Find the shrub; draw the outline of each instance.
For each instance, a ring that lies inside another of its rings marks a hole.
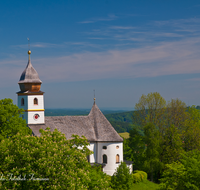
[[[136,170],[135,173],[132,174],[133,183],[137,183],[147,180],[147,173],[143,171],[140,171]]]

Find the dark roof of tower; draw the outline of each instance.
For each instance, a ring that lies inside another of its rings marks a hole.
[[[22,74],[18,83],[42,83],[42,82],[39,78],[39,76],[37,72],[33,67],[30,60],[29,60],[27,65],[25,69]]]
[[[45,124],[30,124],[28,125],[30,129],[32,129],[33,134],[37,136],[41,136],[40,135],[39,129],[46,129],[48,126],[52,132],[54,129],[58,129],[60,132],[64,133],[67,139],[70,139],[72,134],[75,134],[81,136],[85,136],[90,142],[97,141],[102,142],[100,141],[115,142],[122,142],[123,140],[115,130],[94,102],[94,104],[88,116],[62,116],[46,117],[45,120]]]

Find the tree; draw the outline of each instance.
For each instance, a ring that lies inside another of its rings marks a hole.
[[[165,129],[165,133],[163,136],[163,140],[160,145],[162,147],[161,151],[162,150],[161,156],[160,158],[164,164],[169,164],[176,161],[180,159],[180,155],[184,152],[182,139],[181,138],[181,134],[179,133],[177,128],[173,125],[171,125]]]
[[[161,182],[159,186],[159,190],[182,190],[186,189],[184,179],[185,181],[186,172],[184,166],[179,162],[175,162],[171,164],[168,164],[165,166],[166,168],[164,172],[163,173],[162,179],[160,179],[160,183]]]
[[[98,173],[101,171],[95,172],[99,174],[99,178],[91,177],[90,174],[93,170],[87,160],[86,156],[92,153],[87,147],[88,143],[86,137],[79,137],[75,134],[71,140],[66,140],[65,136],[56,129],[52,133],[48,128],[46,131],[40,129],[41,137],[29,136],[31,135],[23,136],[19,133],[11,138],[6,138],[0,142],[0,176],[6,179],[2,181],[0,188],[3,189],[64,189],[87,189],[90,187],[94,187],[92,189],[99,186],[103,189],[108,189],[110,184],[105,176]],[[24,179],[26,180],[19,180]]]
[[[199,182],[200,176],[200,151],[196,150],[194,150],[181,155],[183,156],[182,157],[178,162],[174,162],[170,164],[167,164],[166,167],[165,171],[163,173],[163,178],[159,180],[161,181],[159,190],[164,190],[175,189],[180,190],[178,189],[185,190],[189,190],[187,189],[194,190],[199,190],[200,186],[200,180]]]
[[[182,133],[182,135],[183,147],[185,151],[190,151],[196,149],[200,150],[200,140],[199,142],[200,136],[200,112],[199,110],[194,107],[196,106],[192,106],[188,108],[188,115],[189,115],[187,120],[185,121],[184,125],[184,129]]]
[[[171,101],[169,101],[166,107],[166,115],[165,113],[166,124],[164,124],[168,127],[171,127],[169,126],[173,125],[180,130],[180,132],[182,131],[184,127],[184,123],[188,118],[188,114],[186,104],[182,101],[177,98],[178,99],[171,99]]]
[[[20,115],[23,114],[23,109],[19,109],[15,104],[14,106],[12,99],[4,99],[0,100],[0,141],[5,138],[10,137],[20,132],[21,135],[27,135],[32,133],[30,129],[26,126],[26,121],[21,118]]]
[[[159,131],[151,122],[144,127],[144,132],[145,136],[144,137],[144,141],[146,145],[145,158],[146,158],[144,162],[144,167],[146,172],[147,171],[150,175],[151,182],[152,181],[154,181],[153,177],[156,172],[158,173],[161,169],[162,164],[160,161],[160,142]]]
[[[152,181],[154,176],[155,176],[154,180],[158,180],[162,171],[164,164],[168,164],[179,159],[180,154],[184,152],[183,148],[184,138],[189,140],[189,136],[185,132],[192,128],[190,118],[192,118],[194,114],[189,114],[185,103],[178,99],[171,99],[167,104],[164,98],[158,93],[154,92],[147,95],[142,95],[135,107],[136,110],[133,115],[133,123],[139,128],[137,129],[143,130],[144,134],[141,144],[143,143],[147,145],[144,154],[144,158],[146,158],[142,160],[144,168],[141,162],[139,170],[143,170],[147,172],[150,176]],[[134,155],[133,161],[135,159],[136,164],[139,158],[134,154],[135,144],[130,142],[135,142],[135,137],[130,136],[129,141],[129,147],[133,150],[131,154]],[[197,123],[197,118],[193,123]],[[187,129],[186,126],[190,126]],[[200,135],[200,129],[198,133]],[[187,138],[184,137],[187,136]]]
[[[117,170],[113,175],[111,179],[112,187],[112,188],[118,190],[122,190],[120,189],[126,190],[130,189],[133,184],[133,180],[131,175],[129,167],[127,166],[125,162],[121,162],[121,163],[117,169]]]
[[[129,152],[129,157],[130,159],[125,158],[125,159],[133,161],[133,169],[136,170],[141,169],[142,166],[145,159],[144,155],[145,147],[144,137],[140,132],[139,130],[134,127],[132,130],[130,130],[128,142],[129,143],[128,146],[130,148],[128,154]],[[124,151],[124,155],[127,156],[126,149]]]
[[[148,123],[151,123],[158,127],[161,126],[160,122],[162,121],[164,110],[165,112],[166,103],[165,99],[157,92],[153,92],[155,93],[150,93],[147,95],[142,95],[138,102],[135,106],[135,110],[133,117],[133,123],[142,128]]]

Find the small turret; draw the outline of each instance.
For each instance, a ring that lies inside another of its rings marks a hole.
[[[31,63],[30,56],[31,52],[29,49],[28,54],[28,63],[25,69],[22,73],[20,79],[18,83],[20,88],[20,92],[17,92],[18,96],[18,106],[19,108],[23,108],[25,112],[22,116],[26,121],[27,124],[44,124],[45,122],[44,109],[44,95],[43,97],[44,92],[40,91],[40,89],[42,82],[39,78],[37,71],[34,69]]]

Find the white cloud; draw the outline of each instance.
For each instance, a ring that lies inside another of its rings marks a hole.
[[[112,50],[99,53],[100,52],[88,52],[67,56],[50,58],[46,58],[34,60],[33,65],[37,66],[38,72],[43,80],[51,82],[54,81],[76,81],[100,79],[113,78],[125,78],[148,77],[153,77],[165,75],[181,74],[200,73],[200,56],[198,52],[200,39],[195,39],[194,41],[190,41],[172,42],[161,43],[155,46],[148,46],[136,49],[118,50]]]

